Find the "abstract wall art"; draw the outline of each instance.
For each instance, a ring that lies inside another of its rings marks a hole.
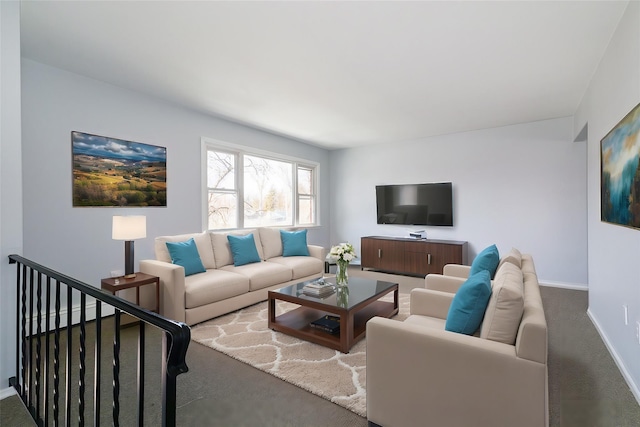
[[[640,104],[637,104],[601,141],[601,221],[633,228],[640,228],[640,171],[639,167],[640,153]]]

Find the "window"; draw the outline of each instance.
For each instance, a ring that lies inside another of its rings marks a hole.
[[[297,205],[298,223],[301,224],[315,224],[315,208],[316,204],[315,199],[315,191],[314,168],[303,166],[298,166],[297,171]]]
[[[208,203],[208,219],[209,229],[216,228],[237,228],[237,208],[238,194],[235,176],[236,164],[236,155],[219,151],[215,151],[207,150],[207,171]]]
[[[280,155],[226,145],[220,145],[205,141],[204,146],[206,154],[206,191],[207,225],[208,229],[222,229],[251,228],[265,226],[315,225],[317,218],[317,174],[318,166],[312,162],[293,159]]]

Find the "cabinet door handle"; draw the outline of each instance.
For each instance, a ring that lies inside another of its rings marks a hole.
[[[431,254],[428,254],[427,257],[428,264],[431,265]]]
[[[380,249],[378,249],[378,257],[381,258],[382,256],[382,250]]]

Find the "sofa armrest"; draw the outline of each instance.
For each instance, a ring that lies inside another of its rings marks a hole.
[[[438,274],[428,274],[425,278],[425,288],[427,289],[451,293],[455,294],[461,286],[467,279],[459,277],[442,275]]]
[[[325,248],[321,246],[313,245],[308,245],[308,248],[310,256],[317,258],[323,261],[325,260],[326,253],[325,252]]]
[[[184,268],[181,266],[161,261],[153,260],[141,260],[139,264],[141,272],[160,277],[160,314],[170,319],[182,322],[185,322],[185,279]]]
[[[451,302],[455,294],[433,290],[415,288],[411,290],[410,299],[410,315],[420,315],[438,318],[441,319],[446,319]]]
[[[443,269],[443,275],[463,278],[468,279],[471,268],[470,266],[457,264],[446,264]]]
[[[367,417],[369,421],[382,426],[408,427],[417,425],[415,420],[428,419],[431,426],[501,426],[542,427],[548,424],[546,365],[516,358],[514,346],[470,336],[379,317],[375,317],[366,324],[366,365]]]

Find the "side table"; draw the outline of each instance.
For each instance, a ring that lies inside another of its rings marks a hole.
[[[150,311],[152,311],[159,314],[159,294],[160,290],[159,283],[159,277],[139,272],[135,272],[136,276],[133,278],[118,277],[114,278],[105,278],[101,280],[101,288],[115,295],[119,291],[132,288],[136,288],[136,299],[135,304],[140,305],[140,287],[150,284],[155,284],[156,289],[155,308]],[[116,279],[118,282],[116,285]]]

